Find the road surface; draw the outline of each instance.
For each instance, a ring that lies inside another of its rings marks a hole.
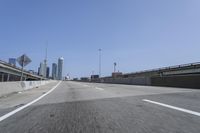
[[[0,98],[0,133],[200,133],[200,90],[175,88],[126,85],[108,84],[86,83],[66,81],[54,83],[39,88],[17,93],[9,96]]]

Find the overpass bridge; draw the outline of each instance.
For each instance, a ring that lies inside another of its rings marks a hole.
[[[20,81],[21,75],[21,68],[17,67],[14,66],[7,63],[8,62],[2,61],[0,59],[0,82],[11,81]],[[44,80],[47,79],[43,77],[35,74],[33,74],[25,70],[24,71],[23,76],[23,80]]]
[[[148,70],[142,71],[140,71],[132,73],[123,74],[122,77],[126,78],[129,77],[147,76],[161,76],[159,77],[168,76],[177,75],[194,74],[200,74],[200,62],[195,62],[197,63],[192,63],[179,65],[166,67],[155,69]]]

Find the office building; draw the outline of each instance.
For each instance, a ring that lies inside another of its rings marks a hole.
[[[62,57],[58,59],[58,74],[57,78],[58,80],[62,80],[63,78],[62,79],[63,75],[62,77],[63,72],[63,68],[64,58]]]
[[[38,75],[40,75],[40,67],[38,67]]]
[[[41,61],[39,71],[39,75],[43,77],[46,77],[46,65],[43,61],[42,63]]]
[[[122,72],[113,72],[112,75],[113,78],[118,78],[122,77]]]
[[[48,67],[46,67],[46,78],[49,78],[50,72],[50,68]]]
[[[16,58],[9,58],[9,64],[15,66],[16,66]]]
[[[56,80],[57,78],[57,65],[58,64],[54,63],[52,65],[52,79]]]
[[[43,73],[44,69],[43,71],[44,63],[42,61],[40,64],[39,70],[38,68],[39,74],[41,76],[43,76]]]

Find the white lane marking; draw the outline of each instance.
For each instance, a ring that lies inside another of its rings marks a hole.
[[[38,98],[29,103],[27,103],[27,104],[12,111],[0,117],[0,122],[6,119],[20,111],[26,108],[35,103],[47,95],[53,91],[59,86],[62,81],[59,82],[59,83],[46,93]]]
[[[95,89],[103,91],[104,89],[103,88],[95,87]]]
[[[169,108],[183,112],[198,116],[200,116],[200,113],[198,112],[193,111],[186,109],[173,106],[166,104],[153,101],[147,99],[143,99],[143,101],[155,104]]]
[[[89,85],[82,85],[85,87],[89,87]]]

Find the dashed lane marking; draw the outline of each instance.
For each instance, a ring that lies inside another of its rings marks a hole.
[[[95,87],[95,89],[103,91],[104,89],[103,88]]]

